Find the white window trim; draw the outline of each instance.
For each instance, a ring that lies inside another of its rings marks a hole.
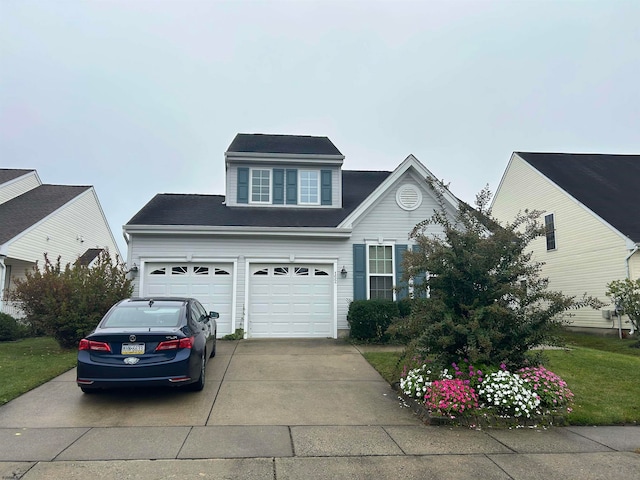
[[[273,174],[272,169],[268,168],[250,168],[249,175],[249,204],[261,204],[263,205],[272,204],[273,187],[272,182]],[[268,184],[269,192],[269,199],[266,201],[257,201],[253,200],[253,171],[265,171],[269,172],[269,186]]]
[[[319,170],[303,169],[298,171],[298,205],[320,205],[321,201],[321,173]],[[316,181],[317,201],[313,202],[306,202],[302,201],[302,182],[301,178],[303,172],[311,172],[316,173]]]
[[[366,289],[367,299],[370,299],[371,284],[370,280],[372,275],[377,276],[390,276],[392,280],[392,300],[396,300],[395,282],[396,262],[395,243],[386,242],[382,243],[378,242],[368,242],[366,245],[366,256],[365,260],[366,264]],[[369,248],[372,246],[387,247],[391,247],[392,261],[392,268],[391,274],[372,274],[369,267],[370,263],[369,252]]]

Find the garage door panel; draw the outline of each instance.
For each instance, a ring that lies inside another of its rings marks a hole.
[[[194,263],[186,262],[182,263],[149,263],[145,269],[147,273],[145,280],[143,296],[165,296],[192,297],[198,299],[207,311],[217,311],[221,317],[217,321],[217,329],[218,337],[232,332],[232,316],[233,268],[233,264]],[[225,275],[215,273],[224,272],[230,273]]]

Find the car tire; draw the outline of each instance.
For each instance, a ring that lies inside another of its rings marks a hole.
[[[86,394],[92,394],[97,392],[97,390],[98,389],[81,386],[80,388],[83,393]]]
[[[202,391],[204,387],[205,383],[206,375],[205,376],[206,370],[206,355],[203,355],[201,361],[201,366],[200,375],[197,381],[190,385],[191,386],[191,390],[196,391]]]
[[[215,333],[214,334],[214,338],[210,355],[209,358],[215,357],[216,353],[216,336],[217,332]]]

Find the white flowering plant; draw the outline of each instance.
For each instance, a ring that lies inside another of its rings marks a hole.
[[[409,370],[400,378],[400,388],[402,393],[412,398],[423,400],[428,389],[435,380],[451,379],[454,377],[448,371],[448,369],[441,369],[429,364],[423,364],[422,366]]]
[[[485,376],[478,391],[478,394],[485,407],[496,410],[499,414],[517,417],[525,416],[529,418],[538,411],[540,400],[538,396],[531,388],[530,384],[518,375],[504,370],[500,370]]]

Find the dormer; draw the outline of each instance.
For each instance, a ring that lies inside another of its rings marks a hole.
[[[226,177],[226,206],[289,208],[342,208],[342,180],[341,169],[344,157],[331,141],[326,137],[287,135],[250,134],[237,134],[225,153]]]

